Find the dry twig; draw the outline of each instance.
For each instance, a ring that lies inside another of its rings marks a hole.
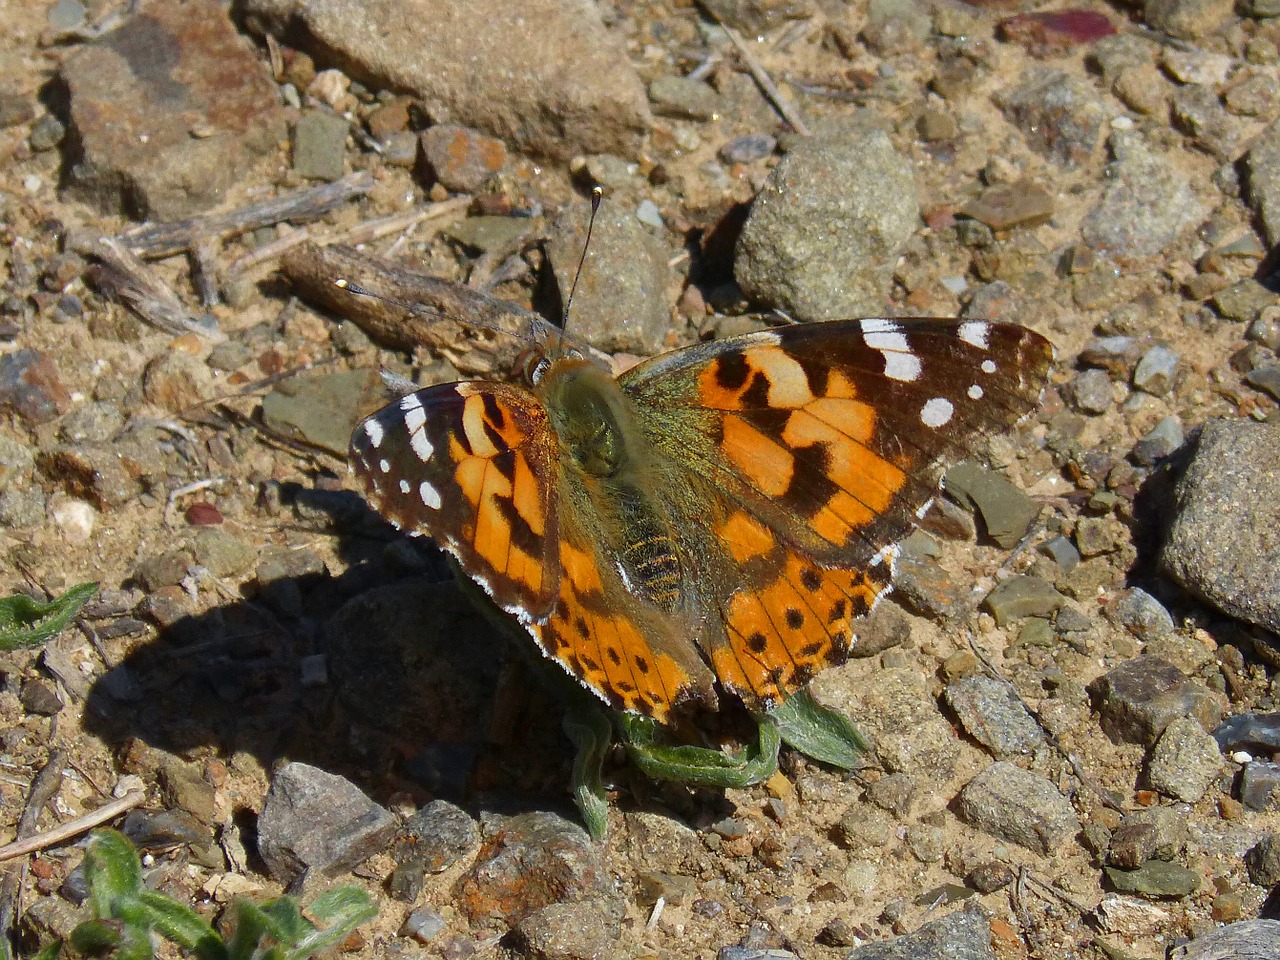
[[[141,804],[145,798],[145,791],[129,791],[123,797],[41,834],[13,842],[0,848],[0,862],[47,849],[90,830]]]
[[[800,136],[810,136],[810,131],[796,108],[785,99],[763,65],[733,28],[721,23],[722,28],[738,50],[745,64],[762,91],[778,112]]]
[[[331,183],[288,191],[270,199],[225,212],[208,214],[168,223],[144,225],[122,233],[116,238],[133,252],[147,259],[161,258],[192,249],[199,241],[222,240],[262,227],[282,222],[315,219],[353,198],[371,192],[375,183],[368,172],[356,172]]]

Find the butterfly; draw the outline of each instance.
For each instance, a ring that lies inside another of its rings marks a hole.
[[[890,589],[897,542],[917,524],[936,492],[944,465],[971,454],[978,437],[1006,429],[1032,411],[1039,399],[1055,352],[1047,339],[1028,329],[1007,323],[910,318],[816,322],[769,329],[664,353],[616,376],[601,362],[571,350],[539,359],[522,385],[491,381],[450,382],[408,394],[362,421],[353,432],[350,465],[371,504],[400,530],[433,538],[494,601],[522,624],[541,650],[612,707],[669,722],[684,705],[715,706],[719,690],[730,691],[756,713],[774,708],[826,666],[842,661],[855,639],[855,627]]]

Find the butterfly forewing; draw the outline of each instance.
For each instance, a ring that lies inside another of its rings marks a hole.
[[[838,321],[782,327],[664,355],[624,373],[621,383],[643,413],[675,409],[682,429],[670,430],[665,415],[641,417],[641,425],[656,448],[716,482],[757,516],[823,564],[871,564],[883,548],[909,531],[919,510],[935,492],[942,466],[970,453],[977,436],[1007,428],[1032,409],[1039,396],[1054,352],[1046,339],[1022,327],[987,322],[907,319]]]
[[[409,534],[430,536],[456,556],[467,573],[481,584],[500,606],[526,621],[547,615],[556,598],[558,570],[555,505],[549,474],[554,467],[545,409],[524,389],[499,383],[467,382],[437,386],[407,395],[360,422],[352,436],[351,465],[372,505],[386,518]]]

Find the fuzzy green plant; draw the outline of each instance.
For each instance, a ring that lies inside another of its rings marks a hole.
[[[307,907],[308,919],[294,898],[285,896],[260,904],[238,899],[229,906],[228,934],[220,933],[192,908],[164,894],[144,888],[140,858],[131,843],[117,831],[99,830],[91,834],[83,865],[93,918],[75,927],[68,940],[74,953],[120,960],[153,960],[157,938],[167,939],[196,960],[303,960],[344,940],[355,927],[373,918],[377,912],[369,895],[357,886],[340,886],[318,897]],[[54,960],[62,947],[57,941],[44,947],[34,960]]]
[[[82,606],[98,589],[98,583],[85,583],[73,587],[61,595],[47,602],[40,602],[22,593],[0,599],[0,651],[4,651],[37,646],[57,635],[77,614]]]

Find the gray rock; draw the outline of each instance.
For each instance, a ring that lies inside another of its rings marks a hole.
[[[1168,960],[1267,960],[1280,955],[1280,921],[1267,919],[1241,921],[1211,930],[1185,944],[1171,948]]]
[[[1135,462],[1144,466],[1151,466],[1180,449],[1185,441],[1185,435],[1180,422],[1176,416],[1171,415],[1163,418],[1141,439],[1134,445],[1132,456]]]
[[[1142,340],[1135,337],[1118,335],[1098,338],[1090,342],[1081,350],[1079,361],[1082,366],[1102,368],[1117,378],[1130,379],[1133,371],[1143,354],[1144,345]]]
[[[259,53],[238,33],[225,6],[212,0],[163,0],[125,20],[120,27],[72,51],[60,72],[68,90],[76,156],[68,172],[73,193],[104,210],[159,220],[174,219],[197,213],[221,200],[227,187],[238,181],[259,158],[274,151],[285,130],[275,86]]]
[[[1280,297],[1253,278],[1246,278],[1216,292],[1212,298],[1212,304],[1221,316],[1232,321],[1243,323],[1251,323],[1260,317],[1264,308],[1280,306]],[[1248,339],[1257,339],[1270,347],[1269,339],[1274,340],[1275,334],[1270,338],[1262,338],[1252,337],[1247,334]]]
[[[1048,617],[1066,602],[1065,597],[1049,582],[1035,576],[1020,575],[1009,578],[998,585],[983,599],[983,606],[993,615],[998,625],[1003,626],[1013,621],[1029,617]]]
[[[1171,634],[1176,629],[1173,619],[1163,605],[1146,591],[1136,587],[1120,591],[1107,605],[1107,613],[1115,622],[1129,630],[1137,638],[1145,642]]]
[[[272,875],[278,882],[287,883],[306,869],[331,876],[345,872],[385,847],[396,830],[395,818],[345,779],[300,762],[292,762],[279,769],[274,776],[258,820],[258,849]]]
[[[810,320],[880,314],[886,303],[892,269],[918,222],[918,204],[912,167],[897,153],[882,130],[853,123],[845,129],[800,140],[771,173],[768,182],[755,199],[735,251],[735,274],[743,291],[757,302],[784,310],[795,319]]]
[[[34,349],[25,348],[0,356],[0,410],[10,410],[32,425],[47,423],[68,410],[71,404],[71,395],[62,382],[56,364],[48,355]]]
[[[619,204],[603,201],[592,234],[592,246],[578,282],[570,325],[574,335],[607,352],[628,352],[646,356],[660,352],[671,322],[667,304],[667,287],[671,278],[667,262],[669,253],[662,241]],[[563,301],[567,297],[577,271],[586,235],[587,211],[581,204],[570,205],[550,227],[547,251]]]
[[[724,24],[751,36],[763,35],[784,26],[789,19],[804,18],[812,14],[808,3],[803,0],[703,0],[702,6],[712,13],[717,22]]]
[[[405,920],[400,931],[401,935],[410,937],[420,943],[428,944],[438,939],[447,927],[447,921],[439,912],[428,906],[423,906],[411,912]]]
[[[887,846],[894,837],[894,823],[885,811],[877,805],[858,804],[848,809],[835,828],[835,838],[842,847],[855,853],[864,852]]]
[[[996,102],[1010,123],[1021,132],[1032,149],[1067,167],[1076,167],[1088,162],[1097,148],[1103,127],[1108,118],[1106,109],[1091,85],[1061,70],[1037,67],[1027,70],[1012,88],[996,94]]]
[[[1157,344],[1147,351],[1137,365],[1133,377],[1133,385],[1144,392],[1158,396],[1163,396],[1168,393],[1174,382],[1180,360],[1180,354],[1165,346]]]
[[[727,946],[719,949],[717,953],[717,960],[798,960],[797,954],[785,949],[736,946]]]
[[[721,160],[727,163],[738,163],[745,164],[755,162],[771,155],[777,147],[777,139],[767,134],[748,134],[734,138],[721,146],[717,152]]]
[[[963,505],[976,509],[981,516],[987,533],[1001,548],[1010,549],[1018,545],[1040,513],[1040,505],[1007,479],[994,471],[971,462],[963,462],[950,468],[944,476],[942,484],[947,493]]]
[[[1227,112],[1214,88],[1197,84],[1191,84],[1178,89],[1173,96],[1172,111],[1176,125],[1191,136],[1197,146],[1224,162],[1235,160],[1242,152],[1246,128],[1244,122]]]
[[[1250,371],[1245,377],[1246,383],[1268,394],[1274,399],[1280,400],[1280,364],[1267,364]]]
[[[1280,764],[1271,762],[1255,760],[1246,764],[1241,774],[1239,785],[1239,797],[1243,805],[1250,810],[1259,811],[1271,810],[1280,807]]]
[[[1172,664],[1154,657],[1143,656],[1123,663],[1090,684],[1089,689],[1096,700],[1102,728],[1113,741],[1152,745],[1174,719],[1192,717],[1208,730],[1216,725],[1222,714],[1222,703],[1207,687],[1188,678]]]
[[[438,873],[448,869],[475,849],[479,842],[478,826],[475,820],[462,809],[444,800],[432,800],[405,822],[396,835],[391,853],[398,864],[419,863],[427,873]]]
[[[1280,121],[1275,121],[1256,139],[1245,157],[1247,172],[1247,199],[1261,221],[1269,247],[1280,241]]]
[[[911,775],[937,783],[945,782],[954,775],[961,752],[951,725],[943,716],[927,687],[927,681],[914,666],[886,666],[877,673],[876,684],[856,684],[842,676],[840,671],[831,671],[822,681],[823,699],[840,703],[847,714],[858,718],[858,726],[873,744],[877,756],[886,769],[894,773],[908,771]]]
[[[1140,895],[1155,898],[1180,898],[1189,896],[1199,890],[1201,880],[1198,872],[1180,865],[1160,860],[1150,860],[1135,869],[1126,869],[1110,866],[1104,867],[1104,872],[1112,888],[1118,892]]]
[[[990,922],[980,913],[960,910],[925,924],[916,931],[883,943],[869,944],[847,954],[846,960],[945,960],[994,960],[991,944]]]
[[[649,85],[648,96],[653,110],[657,115],[694,120],[711,120],[724,108],[719,94],[705,82],[677,76],[663,76],[656,79]]]
[[[1063,573],[1068,573],[1078,565],[1081,559],[1081,554],[1069,538],[1059,535],[1039,545],[1038,551],[1053,560]]]
[[[349,131],[347,120],[327,109],[318,108],[305,111],[296,124],[293,133],[292,163],[294,172],[303,177],[332,181],[339,179],[343,175],[346,142]]]
[[[335,373],[321,372],[307,372],[288,377],[276,383],[263,399],[262,408],[263,422],[271,429],[293,439],[316,446],[342,456],[346,455],[352,430],[369,398],[379,396],[380,380],[375,370],[354,370]]]
[[[1081,554],[1085,559],[1114,552],[1130,540],[1127,526],[1111,516],[1103,517],[1082,517],[1077,522],[1074,539]]]
[[[1157,827],[1151,823],[1127,818],[1114,831],[1108,844],[1107,859],[1110,864],[1125,869],[1133,869],[1150,860],[1156,851],[1158,842]]]
[[[1048,856],[1080,831],[1080,822],[1070,803],[1051,782],[1040,775],[1023,770],[1011,763],[1002,761],[990,766],[967,784],[959,796],[959,811],[962,818],[977,829],[1003,840],[1020,844],[1043,856]]]
[[[577,153],[637,154],[651,119],[642,84],[631,67],[621,32],[607,29],[594,3],[535,0],[515,6],[494,0],[458,4],[428,0],[250,0],[243,11],[253,23],[280,36],[303,32],[302,47],[348,64],[372,86],[400,91],[423,101],[434,120],[477,128],[517,149],[564,160]],[[377,29],[353,29],[353,25],[377,24]]]
[[[1108,165],[1105,190],[1099,202],[1086,216],[1082,224],[1082,237],[1089,246],[1127,256],[1142,257],[1154,256],[1169,248],[1178,237],[1201,222],[1209,210],[1195,192],[1189,177],[1180,165],[1156,152],[1150,142],[1138,132],[1115,131],[1108,140],[1114,160]]]
[[[257,549],[228,530],[218,527],[205,527],[198,530],[192,539],[191,554],[193,564],[207,568],[214,576],[222,579],[235,578],[249,569],[257,557]]]
[[[1112,383],[1109,375],[1104,370],[1092,368],[1080,372],[1074,377],[1069,387],[1069,398],[1074,408],[1085,414],[1098,415],[1107,412],[1114,404],[1114,397]]]
[[[1229,717],[1212,732],[1222,751],[1228,752],[1244,747],[1252,748],[1264,747],[1272,751],[1280,750],[1280,713],[1261,714],[1251,713],[1241,713]]]
[[[1164,572],[1187,589],[1231,615],[1274,632],[1280,632],[1280,566],[1273,561],[1280,552],[1280,529],[1274,521],[1280,508],[1280,425],[1245,421],[1212,420],[1204,425],[1192,458],[1175,488],[1175,515],[1160,557]]]
[[[1151,786],[1167,796],[1186,802],[1196,802],[1203,797],[1223,769],[1223,759],[1216,741],[1199,722],[1188,717],[1181,717],[1174,720],[1167,726],[1156,743],[1148,762],[1147,779]]]
[[[553,903],[520,920],[512,930],[514,943],[523,955],[542,960],[601,960],[614,954],[620,931],[620,918],[617,914],[616,905],[591,902]]]
[[[1144,18],[1150,27],[1184,40],[1198,39],[1222,23],[1231,16],[1233,7],[1232,0],[1146,0],[1144,7]]]
[[[1280,839],[1272,832],[1266,832],[1255,845],[1246,852],[1244,862],[1249,874],[1250,881],[1257,885],[1268,889],[1280,883]]]
[[[945,696],[947,703],[956,714],[961,725],[968,734],[988,748],[999,760],[1029,752],[1045,740],[1042,730],[1009,686],[993,678],[980,675],[958,679],[947,686]]]

